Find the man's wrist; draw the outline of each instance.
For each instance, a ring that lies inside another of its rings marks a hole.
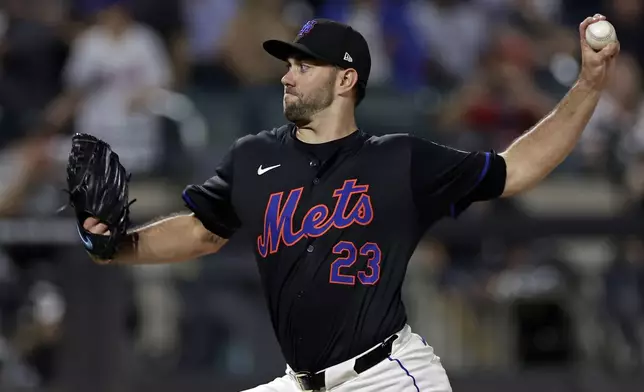
[[[573,86],[573,89],[578,90],[584,92],[588,94],[601,94],[603,88],[596,83],[582,76],[581,75]]]

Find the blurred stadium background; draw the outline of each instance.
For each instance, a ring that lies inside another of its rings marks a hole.
[[[411,325],[433,345],[451,376],[455,391],[643,391],[644,253],[642,211],[644,204],[644,1],[635,0],[0,0],[0,391],[235,391],[267,382],[285,370],[270,324],[250,249],[233,240],[220,255],[175,265],[129,268],[93,266],[82,250],[69,213],[55,213],[65,203],[64,170],[72,131],[89,132],[110,141],[133,175],[134,218],[137,223],[182,209],[180,192],[187,183],[204,181],[233,140],[282,123],[280,78],[285,68],[263,52],[261,42],[266,38],[292,38],[305,21],[315,16],[347,21],[367,36],[374,62],[366,101],[358,108],[359,124],[370,133],[412,132],[461,149],[502,149],[553,107],[575,80],[579,67],[577,23],[599,11],[616,26],[622,49],[615,74],[574,154],[541,186],[518,198],[476,205],[456,222],[445,221],[427,235],[411,262],[405,292]]]

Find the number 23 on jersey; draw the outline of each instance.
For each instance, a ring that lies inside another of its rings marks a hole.
[[[377,244],[369,242],[364,244],[358,251],[355,245],[352,242],[342,241],[334,246],[332,253],[342,255],[331,264],[330,278],[328,282],[338,284],[355,285],[356,276],[346,274],[342,273],[342,269],[351,267],[357,260],[357,256],[367,256],[367,271],[361,271],[357,272],[357,279],[364,285],[375,285],[378,281],[380,277],[380,272],[381,252]]]

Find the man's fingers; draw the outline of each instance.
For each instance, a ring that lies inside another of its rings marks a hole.
[[[84,229],[90,231],[90,229],[91,229],[98,224],[99,224],[99,220],[95,218],[91,217],[84,220],[83,227]]]
[[[580,44],[582,52],[583,53],[584,52],[593,51],[593,49],[591,48],[586,40],[586,31],[588,27],[594,20],[595,19],[591,17],[587,17],[580,25],[579,28],[580,40]]]
[[[94,234],[105,234],[108,230],[108,226],[102,223],[100,223],[87,230]]]
[[[85,220],[83,224],[84,229],[94,234],[103,235],[109,235],[108,226],[100,222],[98,219],[90,217]]]
[[[579,26],[580,39],[584,42],[585,42],[585,38],[586,30],[590,24],[594,21],[594,17],[587,17]]]
[[[610,44],[605,47],[598,53],[604,61],[608,60],[614,57],[619,53],[620,49],[620,47],[619,42],[615,42]]]

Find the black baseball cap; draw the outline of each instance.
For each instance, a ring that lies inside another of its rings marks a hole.
[[[264,49],[271,55],[286,62],[290,56],[299,56],[311,58],[345,69],[351,68],[355,69],[358,75],[358,86],[364,91],[367,85],[371,67],[371,58],[367,42],[361,34],[348,25],[327,19],[314,19],[305,23],[293,42],[289,42],[277,40],[268,40],[263,43]]]

